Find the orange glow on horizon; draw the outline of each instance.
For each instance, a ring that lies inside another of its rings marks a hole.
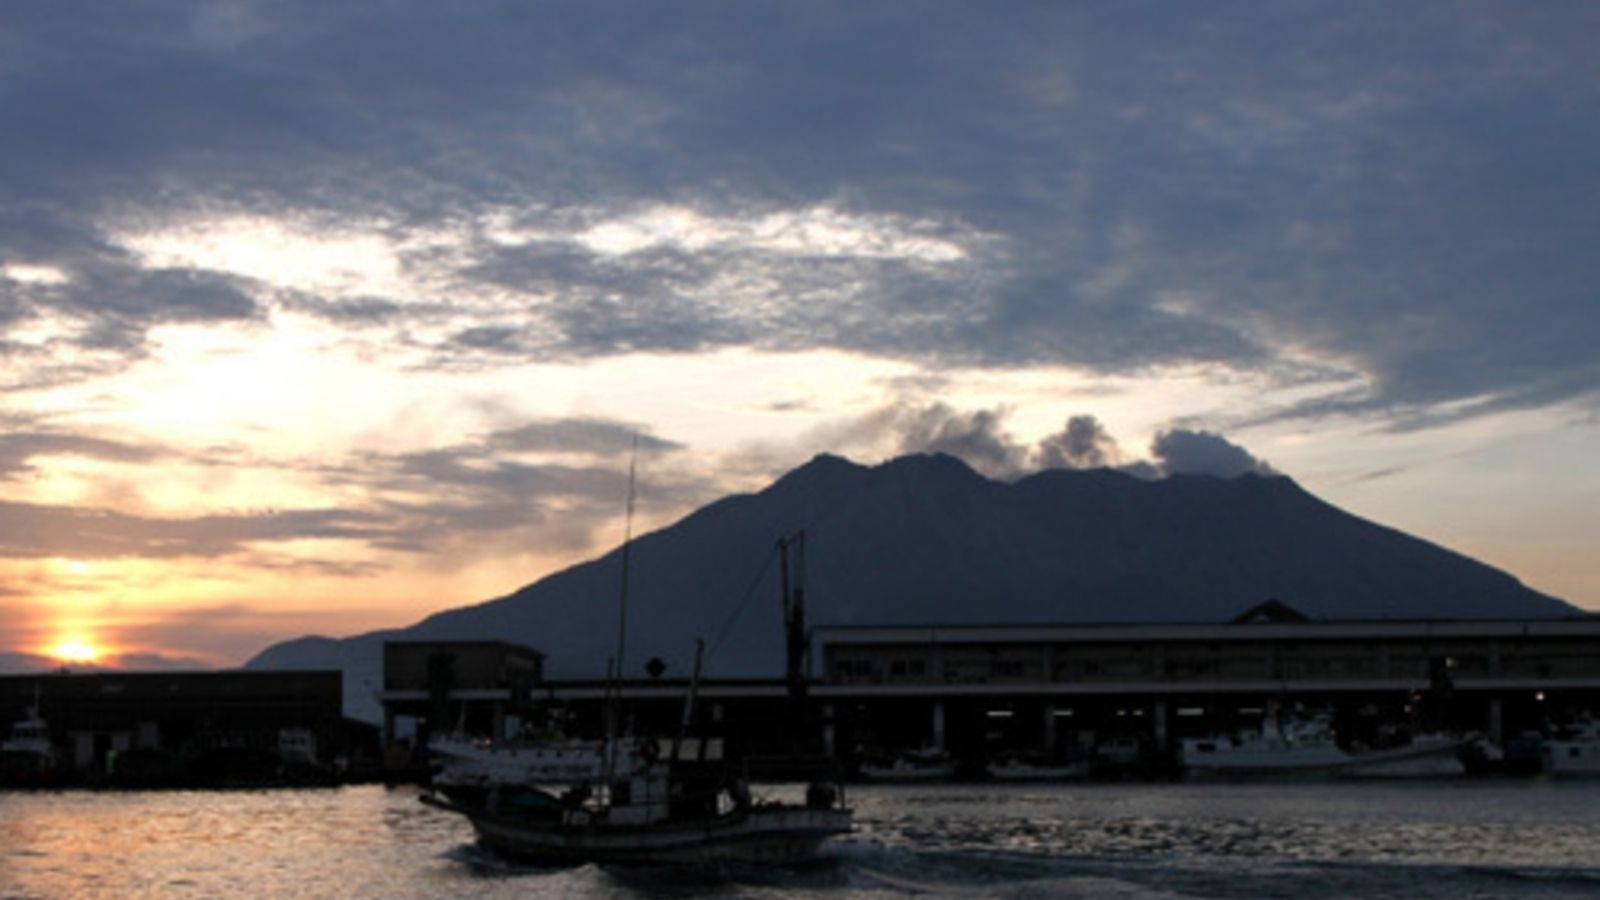
[[[62,663],[81,664],[91,664],[97,662],[106,654],[105,650],[82,636],[69,636],[60,640],[45,651],[46,655]]]

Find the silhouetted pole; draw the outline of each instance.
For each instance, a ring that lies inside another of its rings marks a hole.
[[[778,539],[785,634],[786,666],[786,681],[790,711],[791,751],[797,754],[802,753],[807,736],[807,685],[804,666],[808,647],[805,620],[803,574],[804,570],[804,531],[799,531],[792,537]],[[791,550],[794,555],[791,567]]]

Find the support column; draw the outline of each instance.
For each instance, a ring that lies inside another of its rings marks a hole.
[[[933,705],[932,718],[932,746],[936,749],[944,750],[946,746],[946,726],[944,701],[936,700]]]
[[[1167,704],[1165,700],[1157,700],[1154,704],[1153,715],[1154,735],[1156,747],[1164,752],[1168,746],[1168,735]]]
[[[1043,706],[1042,737],[1043,748],[1049,759],[1054,759],[1056,755],[1057,744],[1056,723],[1056,705],[1052,702],[1046,702]]]
[[[1490,741],[1498,746],[1504,746],[1503,700],[1498,696],[1490,697],[1488,713],[1487,733]]]

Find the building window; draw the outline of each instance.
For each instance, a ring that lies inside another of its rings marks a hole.
[[[874,667],[871,660],[841,660],[836,663],[835,670],[838,676],[843,679],[871,678],[874,674]]]
[[[912,659],[910,660],[893,660],[890,665],[890,676],[896,678],[920,678],[926,675],[926,662],[921,659]]]

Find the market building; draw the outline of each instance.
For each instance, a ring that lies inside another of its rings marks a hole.
[[[932,746],[971,759],[1018,751],[1058,758],[1086,753],[1109,742],[1135,743],[1151,755],[1169,754],[1179,740],[1256,725],[1270,708],[1298,705],[1332,711],[1344,736],[1375,742],[1398,732],[1446,729],[1479,731],[1498,742],[1511,735],[1547,729],[1586,711],[1600,710],[1600,618],[1517,621],[1312,621],[1283,604],[1268,601],[1225,623],[1091,625],[821,626],[811,632],[807,743],[842,758]],[[560,679],[483,684],[472,697],[517,713],[517,721],[559,721],[576,734],[599,736],[606,729],[606,705],[620,695],[623,720],[641,733],[678,727],[688,681],[656,678],[611,683],[600,679]],[[731,747],[753,753],[778,750],[795,724],[783,679],[708,679],[699,686],[695,727],[724,736]],[[421,703],[426,689],[386,679],[385,705],[391,712]],[[506,719],[480,715],[475,720],[491,725]],[[453,696],[470,699],[464,687]]]

